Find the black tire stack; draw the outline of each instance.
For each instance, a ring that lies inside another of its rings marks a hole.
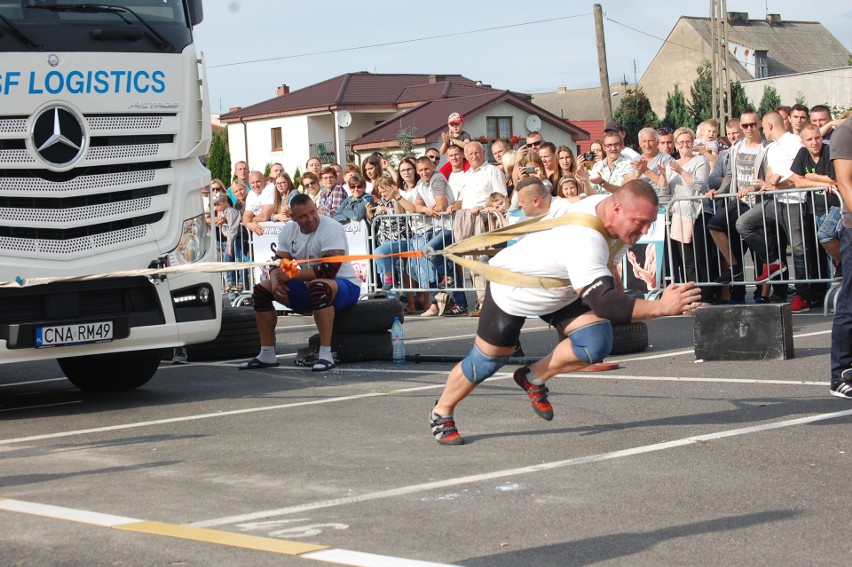
[[[402,303],[396,299],[381,297],[363,300],[343,311],[336,312],[331,347],[339,362],[362,362],[378,360],[390,360],[392,356],[392,344],[390,330],[395,316],[404,322],[404,314]],[[315,334],[309,338],[309,347],[314,350],[318,350],[320,345],[319,335]]]
[[[214,340],[204,343],[186,346],[188,361],[227,360],[255,356],[259,350],[260,338],[253,308],[248,306],[233,307],[226,302],[223,307],[220,331]],[[167,357],[171,357],[170,350]]]

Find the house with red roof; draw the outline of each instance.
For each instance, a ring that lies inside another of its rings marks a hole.
[[[293,92],[285,85],[280,86],[276,97],[244,108],[235,108],[219,117],[228,130],[229,147],[232,161],[246,160],[252,169],[262,169],[266,163],[280,162],[289,173],[303,167],[310,156],[317,156],[327,163],[353,161],[360,164],[362,158],[375,151],[400,151],[398,136],[401,131],[409,133],[415,155],[422,155],[427,147],[438,147],[450,113],[459,112],[465,119],[464,129],[475,138],[489,137],[526,136],[534,127],[548,141],[576,149],[578,141],[588,139],[588,132],[533,104],[530,95],[492,88],[459,75],[387,74],[359,72],[343,74]]]

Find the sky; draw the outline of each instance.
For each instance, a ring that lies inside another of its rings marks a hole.
[[[238,106],[244,107],[274,97],[278,86],[286,83],[294,91],[348,72],[460,74],[496,88],[529,93],[553,92],[561,85],[570,89],[598,86],[599,80],[592,4],[562,0],[535,0],[529,4],[512,0],[474,2],[363,0],[359,2],[330,0],[319,3],[285,0],[208,0],[204,5],[204,20],[195,30],[196,43],[205,56],[212,112],[217,114]],[[710,0],[601,0],[610,82],[639,80],[680,16],[709,17]],[[782,21],[819,21],[848,49],[852,49],[852,5],[843,0],[727,0],[727,11],[748,12],[750,19],[763,19],[768,12],[780,14]]]

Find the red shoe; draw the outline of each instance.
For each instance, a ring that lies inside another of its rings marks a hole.
[[[787,268],[785,264],[779,260],[770,264],[764,264],[764,268],[760,275],[755,278],[755,283],[761,283],[773,279],[783,273],[786,272]]]
[[[464,439],[459,433],[456,427],[452,416],[440,416],[431,411],[430,414],[430,423],[433,435],[438,443],[444,445],[464,445]]]
[[[549,391],[545,385],[534,385],[528,382],[526,377],[529,371],[529,367],[520,367],[514,374],[514,380],[520,387],[526,391],[530,399],[533,409],[538,416],[548,421],[553,420],[553,408],[547,398],[547,395]]]
[[[809,302],[800,295],[797,294],[794,298],[791,304],[791,311],[794,313],[798,313],[807,312],[810,310],[810,306]]]

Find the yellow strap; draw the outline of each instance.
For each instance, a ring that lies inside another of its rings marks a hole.
[[[532,232],[537,232],[564,225],[584,226],[596,230],[608,242],[610,237],[600,220],[596,216],[585,213],[570,213],[542,221],[543,217],[536,217],[483,234],[476,235],[448,246],[443,251],[444,255],[453,262],[480,274],[489,281],[515,287],[551,289],[570,285],[570,279],[544,277],[518,273],[508,269],[494,266],[463,256],[476,256],[493,254],[492,246]],[[619,239],[614,242],[610,248],[609,261],[610,265],[625,243]]]

